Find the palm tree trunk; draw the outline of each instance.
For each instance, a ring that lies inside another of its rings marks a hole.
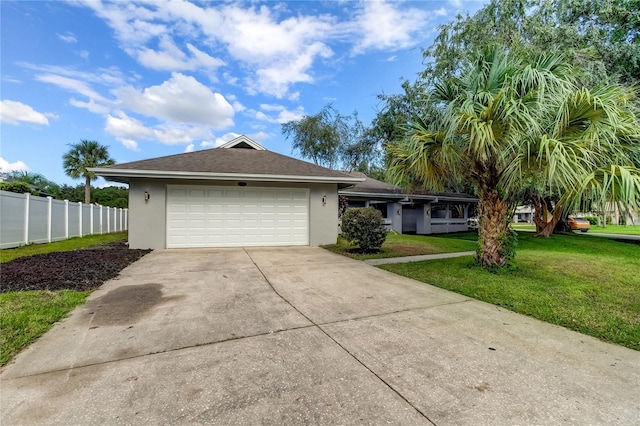
[[[91,187],[90,186],[90,181],[91,183],[90,177],[86,177],[85,186],[85,204],[90,204],[90,191]]]
[[[562,217],[563,209],[556,203],[552,213],[549,212],[547,205],[544,199],[539,198],[534,200],[534,222],[536,225],[536,232],[538,236],[548,238],[552,235],[556,226]]]
[[[500,268],[505,266],[506,260],[504,242],[505,244],[505,238],[509,232],[508,203],[500,195],[496,189],[483,188],[480,192],[479,199],[479,243],[477,255],[477,261],[482,267],[489,268]]]

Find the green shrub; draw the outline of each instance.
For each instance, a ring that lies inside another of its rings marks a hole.
[[[598,217],[594,216],[585,216],[584,219],[589,221],[590,225],[598,225],[599,220]]]
[[[33,195],[39,195],[39,192],[33,189],[29,184],[23,182],[19,182],[0,182],[0,190],[17,193],[30,193]]]
[[[379,250],[386,238],[387,233],[381,212],[374,208],[369,207],[365,208],[351,208],[346,210],[342,217],[342,236],[351,243],[358,245],[361,252],[371,252]]]

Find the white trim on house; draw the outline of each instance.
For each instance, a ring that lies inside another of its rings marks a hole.
[[[259,150],[266,150],[264,147],[245,136],[241,135],[230,141],[224,144],[219,146],[218,148],[232,148],[241,143],[244,143],[250,146],[254,149]]]
[[[285,175],[274,175],[231,173],[200,172],[184,171],[171,171],[128,169],[96,168],[90,168],[91,171],[101,176],[108,178],[116,178],[120,177],[129,178],[179,179],[192,179],[234,181],[259,181],[282,182],[315,183],[333,183],[338,184],[350,183],[355,184],[364,181],[364,178],[342,177],[307,176]]]

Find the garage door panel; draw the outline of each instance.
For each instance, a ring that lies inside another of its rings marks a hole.
[[[184,186],[169,186],[167,192],[167,247],[174,247],[266,246],[273,245],[307,245],[309,236],[309,191],[297,189],[204,187]]]

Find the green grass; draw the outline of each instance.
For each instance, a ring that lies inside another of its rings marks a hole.
[[[627,226],[623,225],[607,225],[606,227],[596,226],[592,225],[588,232],[591,233],[619,234],[634,235],[640,235],[640,225],[631,225]]]
[[[471,257],[467,257],[400,264],[382,265],[383,269],[490,303],[589,335],[640,351],[640,245],[581,235],[555,235],[549,239],[538,238],[529,233],[519,233],[519,246],[516,257],[517,267],[515,271],[501,274],[491,274],[473,266]]]
[[[77,237],[66,240],[51,243],[41,244],[32,244],[16,248],[0,250],[0,263],[4,263],[17,258],[39,254],[70,251],[100,244],[127,240],[127,232],[114,233],[99,235],[93,235],[82,237]]]
[[[0,366],[7,364],[12,358],[16,354],[50,329],[53,324],[63,318],[73,309],[84,302],[89,292],[78,292],[70,290],[52,291],[28,291],[12,292],[0,294]]]
[[[19,352],[26,347],[51,328],[54,323],[67,316],[70,311],[84,302],[90,291],[79,292],[70,290],[58,291],[23,291],[0,293],[0,366],[5,365]],[[12,249],[0,250],[0,263],[4,263],[17,258],[45,253],[71,251],[76,249],[89,247],[105,243],[127,240],[127,232],[101,235],[94,235],[46,244],[34,244]]]
[[[588,233],[618,234],[635,235],[640,235],[640,225],[631,225],[627,226],[623,225],[608,225],[605,227],[595,225],[591,225],[590,229]],[[526,223],[513,223],[511,225],[513,229],[518,230],[535,230],[535,225]]]
[[[472,241],[478,238],[474,233],[451,234],[445,237],[406,235],[394,233],[389,233],[379,253],[365,254],[360,254],[355,251],[356,247],[349,244],[346,240],[339,238],[338,243],[333,245],[322,246],[327,250],[360,260],[418,255],[445,253],[467,251],[474,251],[477,245]]]

